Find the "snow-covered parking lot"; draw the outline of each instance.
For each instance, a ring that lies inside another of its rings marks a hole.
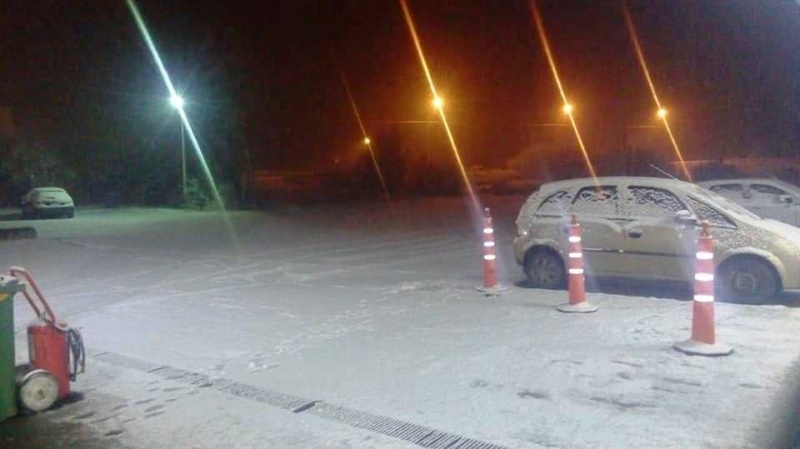
[[[601,308],[596,314],[577,315],[557,313],[555,306],[566,301],[566,292],[526,289],[511,252],[515,216],[523,197],[493,197],[484,199],[495,213],[500,282],[509,289],[497,297],[485,297],[474,288],[481,284],[481,243],[467,204],[457,198],[399,201],[392,215],[383,204],[311,205],[229,213],[236,236],[233,240],[218,213],[159,209],[78,210],[75,220],[4,221],[0,227],[34,226],[38,239],[0,241],[0,267],[23,266],[32,272],[55,309],[82,332],[88,348],[87,372],[72,387],[81,395],[53,411],[0,424],[0,447],[51,447],[208,448],[227,447],[436,448],[785,448],[793,436],[800,347],[800,309],[781,304],[759,306],[717,304],[717,338],[735,348],[731,357],[691,358],[672,349],[673,342],[689,338],[691,303],[650,287],[643,296],[627,296],[608,291],[592,291],[587,299]],[[17,361],[27,360],[24,328],[31,315],[25,302],[16,300]]]

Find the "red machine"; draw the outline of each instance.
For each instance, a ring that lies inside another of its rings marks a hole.
[[[12,267],[10,271],[11,275],[27,283],[23,292],[24,296],[38,317],[28,325],[27,331],[30,366],[24,367],[18,376],[21,404],[32,411],[40,411],[49,408],[56,400],[66,397],[70,392],[70,381],[74,381],[77,374],[85,370],[85,352],[81,336],[77,329],[70,328],[68,324],[56,317],[31,275],[24,268]],[[72,367],[69,365],[72,358]]]

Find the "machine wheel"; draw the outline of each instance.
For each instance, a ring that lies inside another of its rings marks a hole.
[[[59,386],[57,379],[48,371],[39,369],[27,372],[19,382],[19,401],[21,406],[26,409],[35,412],[40,412],[46,410],[52,406],[58,398]]]
[[[724,263],[719,267],[716,281],[718,291],[725,300],[736,302],[761,303],[776,296],[780,288],[780,280],[775,270],[768,262],[756,257],[738,257]]]
[[[539,248],[530,251],[525,261],[524,269],[530,286],[535,288],[556,289],[560,289],[565,287],[565,281],[566,277],[564,264],[560,256],[552,250]]]

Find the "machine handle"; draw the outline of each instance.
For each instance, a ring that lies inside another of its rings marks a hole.
[[[38,317],[45,320],[58,327],[57,318],[53,312],[38,286],[30,274],[26,269],[19,267],[10,267],[10,274],[18,279],[22,278],[27,285],[23,292],[24,296],[35,312]],[[30,286],[36,297],[36,298],[43,308],[45,313],[42,312],[36,304],[29,292],[27,286]]]

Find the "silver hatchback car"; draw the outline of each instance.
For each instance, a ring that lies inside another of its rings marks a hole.
[[[519,213],[514,248],[517,263],[522,265],[531,286],[543,288],[562,288],[566,282],[565,261],[568,219],[574,213],[582,227],[583,237],[584,267],[589,276],[662,281],[691,282],[694,276],[695,242],[701,221],[708,221],[714,239],[717,292],[724,298],[735,301],[760,301],[774,296],[783,289],[800,289],[800,229],[774,220],[763,219],[744,208],[697,185],[677,180],[643,177],[605,177],[559,181],[545,184],[529,197]]]

